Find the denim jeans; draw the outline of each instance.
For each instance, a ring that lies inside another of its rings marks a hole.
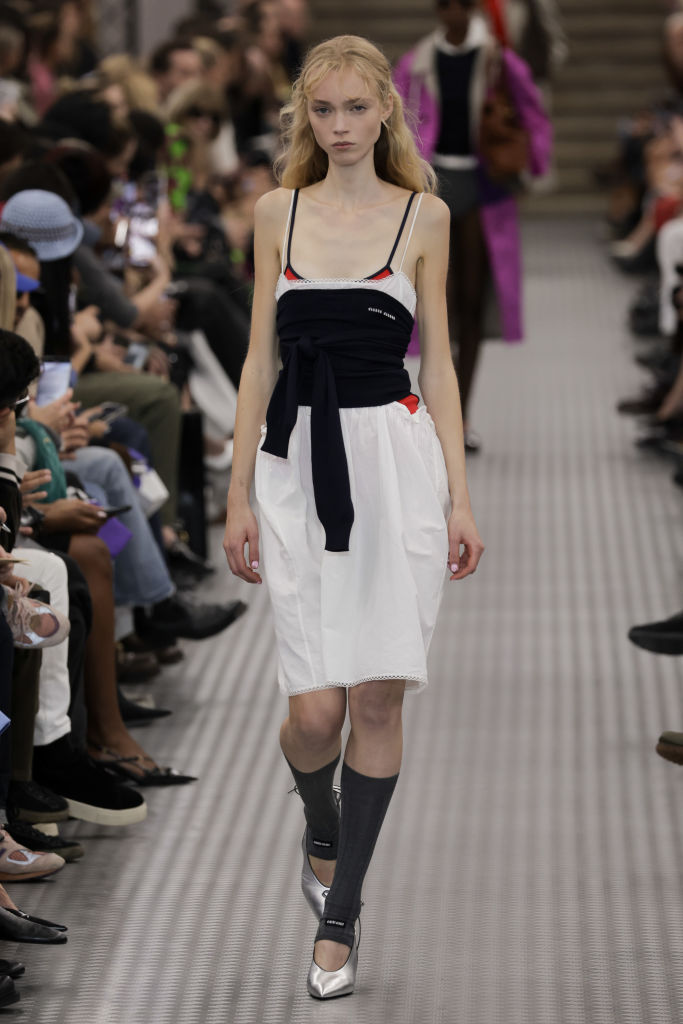
[[[153,536],[149,524],[140,504],[137,491],[120,456],[110,449],[92,446],[79,449],[65,467],[73,470],[82,482],[87,493],[100,503],[112,506],[131,505],[130,511],[122,513],[117,517],[132,532],[132,537],[114,561],[114,581],[115,601],[116,605],[143,605],[156,603],[172,595],[175,589],[165,561]]]

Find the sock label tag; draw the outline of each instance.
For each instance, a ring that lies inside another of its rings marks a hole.
[[[341,920],[330,918],[325,918],[325,924],[329,926],[344,928],[346,927],[346,922]]]
[[[312,837],[312,842],[314,846],[326,848],[332,848],[333,845],[332,842],[327,841],[323,841]]]

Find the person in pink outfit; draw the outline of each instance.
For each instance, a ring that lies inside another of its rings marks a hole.
[[[478,141],[484,105],[496,76],[496,67],[501,70],[509,95],[529,139],[529,173],[534,177],[544,174],[550,162],[552,130],[528,66],[509,49],[499,47],[483,16],[477,10],[477,0],[437,0],[438,28],[399,60],[393,79],[412,120],[420,154],[432,164],[439,175],[439,189],[451,212],[451,268],[448,287],[449,317],[452,335],[457,339],[457,368],[468,451],[477,451],[480,442],[469,428],[468,407],[482,339],[486,290],[491,278],[496,293],[502,335],[506,341],[515,342],[523,339],[521,260],[518,214],[514,190],[517,183],[496,183],[487,175],[479,152]]]

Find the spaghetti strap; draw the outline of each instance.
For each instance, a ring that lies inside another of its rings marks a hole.
[[[424,193],[420,193],[410,229],[399,268],[400,273],[402,270],[406,255],[413,233],[415,225],[419,212]]]
[[[403,218],[401,223],[392,249],[388,259],[385,265],[386,268],[390,269],[392,261],[395,255],[406,223],[410,212],[411,207],[417,193],[413,192],[410,196],[405,210]]]
[[[286,268],[290,265],[291,243],[291,237],[298,198],[299,189],[295,189],[292,193],[281,251],[281,271],[284,275]]]
[[[291,268],[291,248],[294,225],[300,190],[297,187],[294,191],[291,208],[291,213],[289,225],[289,233],[287,249],[287,268]]]

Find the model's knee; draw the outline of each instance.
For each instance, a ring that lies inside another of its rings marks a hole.
[[[349,711],[352,727],[366,731],[381,732],[391,731],[400,727],[402,714],[403,685],[393,682],[387,687],[376,684],[364,684],[351,690],[349,694]]]
[[[339,720],[339,716],[325,709],[306,708],[297,710],[291,710],[289,717],[283,728],[289,739],[299,746],[309,750],[326,750],[338,740],[341,733],[343,722]]]

